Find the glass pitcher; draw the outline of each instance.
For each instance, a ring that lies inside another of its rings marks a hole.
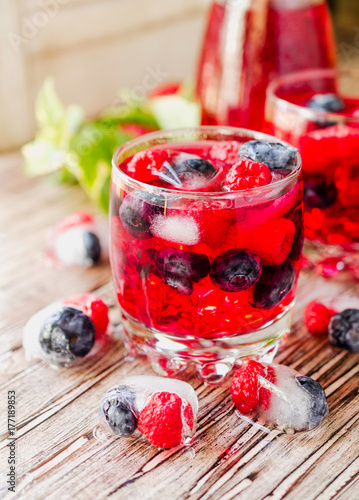
[[[336,62],[334,37],[330,16],[325,0],[215,0],[211,7],[198,68],[197,85],[197,92],[203,108],[202,125],[233,125],[266,132],[271,131],[265,120],[265,105],[266,91],[269,81],[275,76],[309,68],[333,68]]]

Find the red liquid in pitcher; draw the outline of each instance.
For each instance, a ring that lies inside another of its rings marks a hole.
[[[269,2],[270,8],[265,8],[265,2],[252,2],[252,6],[246,10],[241,4],[231,6],[215,2],[211,8],[200,60],[197,81],[197,90],[203,109],[202,123],[209,125],[230,125],[265,131],[270,130],[265,121],[265,107],[266,91],[268,84],[273,77],[308,68],[327,68],[335,66],[335,49],[330,17],[325,3],[309,6],[307,1],[290,2],[283,0],[279,2]],[[299,8],[289,8],[285,6],[296,3]]]

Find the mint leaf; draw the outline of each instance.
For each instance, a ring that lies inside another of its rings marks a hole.
[[[200,107],[198,103],[190,101],[178,94],[174,94],[170,95],[166,95],[152,98],[149,102],[150,108],[161,129],[171,129],[185,127],[194,127],[200,125],[201,115]]]

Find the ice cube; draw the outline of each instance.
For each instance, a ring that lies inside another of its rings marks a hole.
[[[192,217],[168,214],[170,215],[159,215],[154,218],[151,225],[151,233],[156,237],[175,243],[187,245],[194,245],[200,242],[200,232],[196,222]]]
[[[212,182],[219,172],[219,170],[210,162],[196,155],[183,152],[169,151],[169,159],[163,165],[158,174],[160,178],[178,189],[192,191],[203,189]]]
[[[262,424],[289,432],[310,430],[318,426],[326,416],[328,412],[328,407],[324,391],[318,382],[309,377],[301,375],[291,368],[281,365],[268,365],[251,361],[236,372],[233,378],[231,389],[233,400],[239,410],[253,418],[258,419]],[[256,376],[255,382],[251,386],[250,392],[246,392],[246,383],[249,371],[251,377]]]
[[[103,220],[99,218],[95,218],[90,214],[80,212],[80,215],[76,214],[71,215],[49,230],[47,237],[46,250],[46,254],[48,262],[65,266],[91,267],[108,256],[108,233],[107,226]]]
[[[137,430],[145,435],[151,443],[161,448],[170,448],[184,443],[186,439],[194,434],[198,409],[198,399],[193,389],[187,382],[155,376],[132,376],[121,380],[119,384],[108,390],[101,401],[99,411],[100,418],[116,435],[127,436],[132,434]]]
[[[106,331],[108,323],[108,311],[107,307],[100,298],[92,294],[83,294],[54,302],[39,311],[28,320],[23,331],[23,346],[28,358],[42,359],[56,367],[70,366],[85,358],[93,349],[96,338],[100,338]]]

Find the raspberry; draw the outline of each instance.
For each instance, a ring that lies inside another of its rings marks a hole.
[[[91,224],[94,222],[94,218],[92,214],[88,212],[84,211],[78,211],[64,218],[56,227],[56,232],[64,232],[73,227],[86,224]]]
[[[244,159],[236,163],[231,167],[226,176],[223,187],[229,191],[243,190],[266,185],[271,182],[271,173],[268,167],[264,164],[254,162],[248,159]]]
[[[254,229],[243,233],[239,233],[237,244],[242,248],[246,248],[255,252],[261,259],[263,265],[268,266],[281,265],[287,258],[292,248],[295,232],[295,225],[291,220],[283,218],[273,220]]]
[[[161,169],[163,164],[168,158],[168,154],[165,150],[161,149],[162,150],[144,150],[136,153],[127,165],[127,174],[132,177],[139,181],[144,182],[150,182],[158,178],[158,173]]]
[[[303,167],[303,171],[311,175],[318,174],[322,174],[326,176],[332,172],[338,164],[342,164],[343,158],[347,160],[356,159],[359,140],[359,130],[345,125],[336,125],[323,129],[315,130],[300,138],[299,147],[302,158]]]
[[[182,443],[184,433],[181,408],[182,408],[182,401],[180,397],[173,393],[163,392],[153,394],[139,415],[138,424],[138,428],[148,439],[152,444],[161,448],[170,448],[178,445]],[[193,420],[193,411],[192,416],[187,408],[186,414],[186,418],[189,428]]]
[[[233,210],[225,208],[221,202],[202,200],[199,200],[192,202],[189,208],[186,212],[192,217],[194,218],[200,229],[201,241],[214,249],[218,248],[225,242],[229,228],[233,221],[235,216]]]
[[[238,153],[240,148],[240,144],[235,141],[220,141],[215,144],[209,151],[209,155],[212,160],[219,160],[224,162],[228,165],[231,166],[238,162],[238,157],[239,159]]]
[[[264,366],[254,360],[250,360],[247,364],[238,369],[234,374],[231,385],[230,390],[234,404],[239,411],[244,414],[249,413],[255,408],[259,401],[259,393],[258,376]]]
[[[259,376],[263,377],[271,383],[275,383],[276,380],[275,371],[271,366],[264,366],[258,362],[251,360],[236,371],[233,377],[230,390],[232,395],[232,399],[237,409],[242,413],[250,413],[258,404],[265,410],[269,409],[271,398],[271,392],[269,388],[261,386]]]
[[[63,301],[64,304],[70,306],[70,305],[80,309],[81,311],[91,319],[95,326],[95,332],[98,337],[102,336],[106,332],[108,325],[109,321],[108,312],[108,308],[106,304],[102,300],[102,299],[95,295],[90,293],[81,295],[68,298]]]
[[[309,303],[308,303],[304,311],[304,320],[308,331],[314,336],[319,336],[328,334],[328,329],[330,320],[333,315],[336,314],[336,310],[327,307],[323,304],[315,300]]]

